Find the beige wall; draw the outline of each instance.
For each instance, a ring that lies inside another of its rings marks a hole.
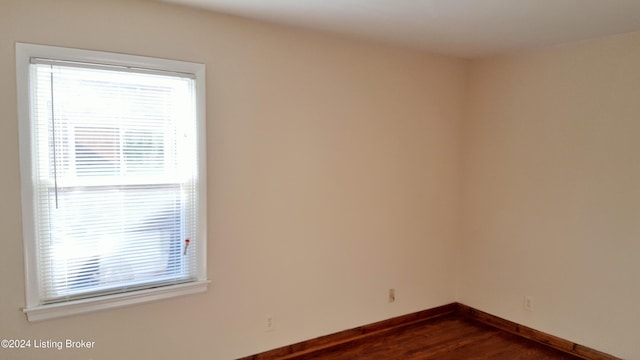
[[[0,159],[4,169],[0,174],[0,226],[3,246],[0,255],[0,337],[45,340],[83,339],[97,342],[94,350],[0,350],[0,358],[21,359],[230,359],[379,320],[455,301],[454,253],[456,249],[459,187],[459,138],[466,73],[464,61],[305,32],[151,2],[125,0],[1,0],[0,9]],[[208,272],[213,286],[204,294],[30,324],[20,310],[24,303],[23,257],[20,211],[14,45],[15,41],[145,55],[205,63],[207,67],[209,226]],[[277,331],[263,332],[265,314],[274,314]],[[397,290],[397,302],[388,305],[386,292],[391,286]]]
[[[458,296],[459,301],[550,333],[629,359],[640,359],[640,310],[640,156],[640,34],[631,34],[533,53],[475,61],[470,67],[469,99],[464,136],[464,187],[461,268]],[[534,312],[522,309],[525,294],[533,297]]]

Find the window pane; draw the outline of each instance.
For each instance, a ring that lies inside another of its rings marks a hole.
[[[164,144],[163,135],[159,130],[145,129],[130,129],[125,131],[124,136],[123,152],[126,165],[126,170],[129,173],[156,174],[161,174],[164,166]]]
[[[140,186],[119,188],[101,187],[58,189],[59,208],[52,210],[50,249],[50,263],[45,265],[54,281],[47,296],[51,298],[71,295],[81,292],[106,290],[110,288],[147,282],[172,280],[188,278],[189,274],[181,250],[185,236],[182,218],[183,209],[180,185],[150,187]],[[50,202],[54,201],[55,193],[52,188],[49,192]]]
[[[120,175],[120,133],[117,128],[76,126],[74,129],[74,144],[76,176],[97,176]]]
[[[188,138],[195,138],[194,80],[190,78],[81,67],[33,64],[36,147],[36,186],[40,289],[42,302],[53,302],[111,292],[117,292],[190,280],[197,277],[196,255],[197,161],[196,146]],[[191,251],[184,252],[186,239],[190,240]]]

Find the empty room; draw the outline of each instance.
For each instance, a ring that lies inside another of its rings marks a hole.
[[[287,0],[0,0],[0,224],[3,236],[0,258],[0,359],[216,359],[530,359],[536,351],[548,351],[552,359],[640,359],[640,0],[557,0],[487,1],[401,0],[297,1]],[[447,325],[467,325],[466,335],[445,344]],[[466,346],[472,327],[479,340]],[[490,345],[503,338],[508,345]]]

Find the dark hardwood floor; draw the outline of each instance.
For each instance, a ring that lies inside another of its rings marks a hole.
[[[466,318],[454,313],[400,327],[388,333],[371,336],[344,344],[310,353],[286,356],[282,359],[304,360],[308,359],[323,360],[389,360],[393,359],[412,360],[463,360],[482,360],[486,359],[507,360],[540,360],[563,359],[572,360],[581,358],[549,348],[537,343]]]

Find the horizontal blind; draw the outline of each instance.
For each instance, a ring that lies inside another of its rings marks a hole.
[[[195,85],[192,76],[154,71],[136,71],[90,65],[32,59],[31,72],[35,219],[38,253],[38,273],[40,298],[43,304],[184,282],[196,279],[198,174],[196,134]]]

